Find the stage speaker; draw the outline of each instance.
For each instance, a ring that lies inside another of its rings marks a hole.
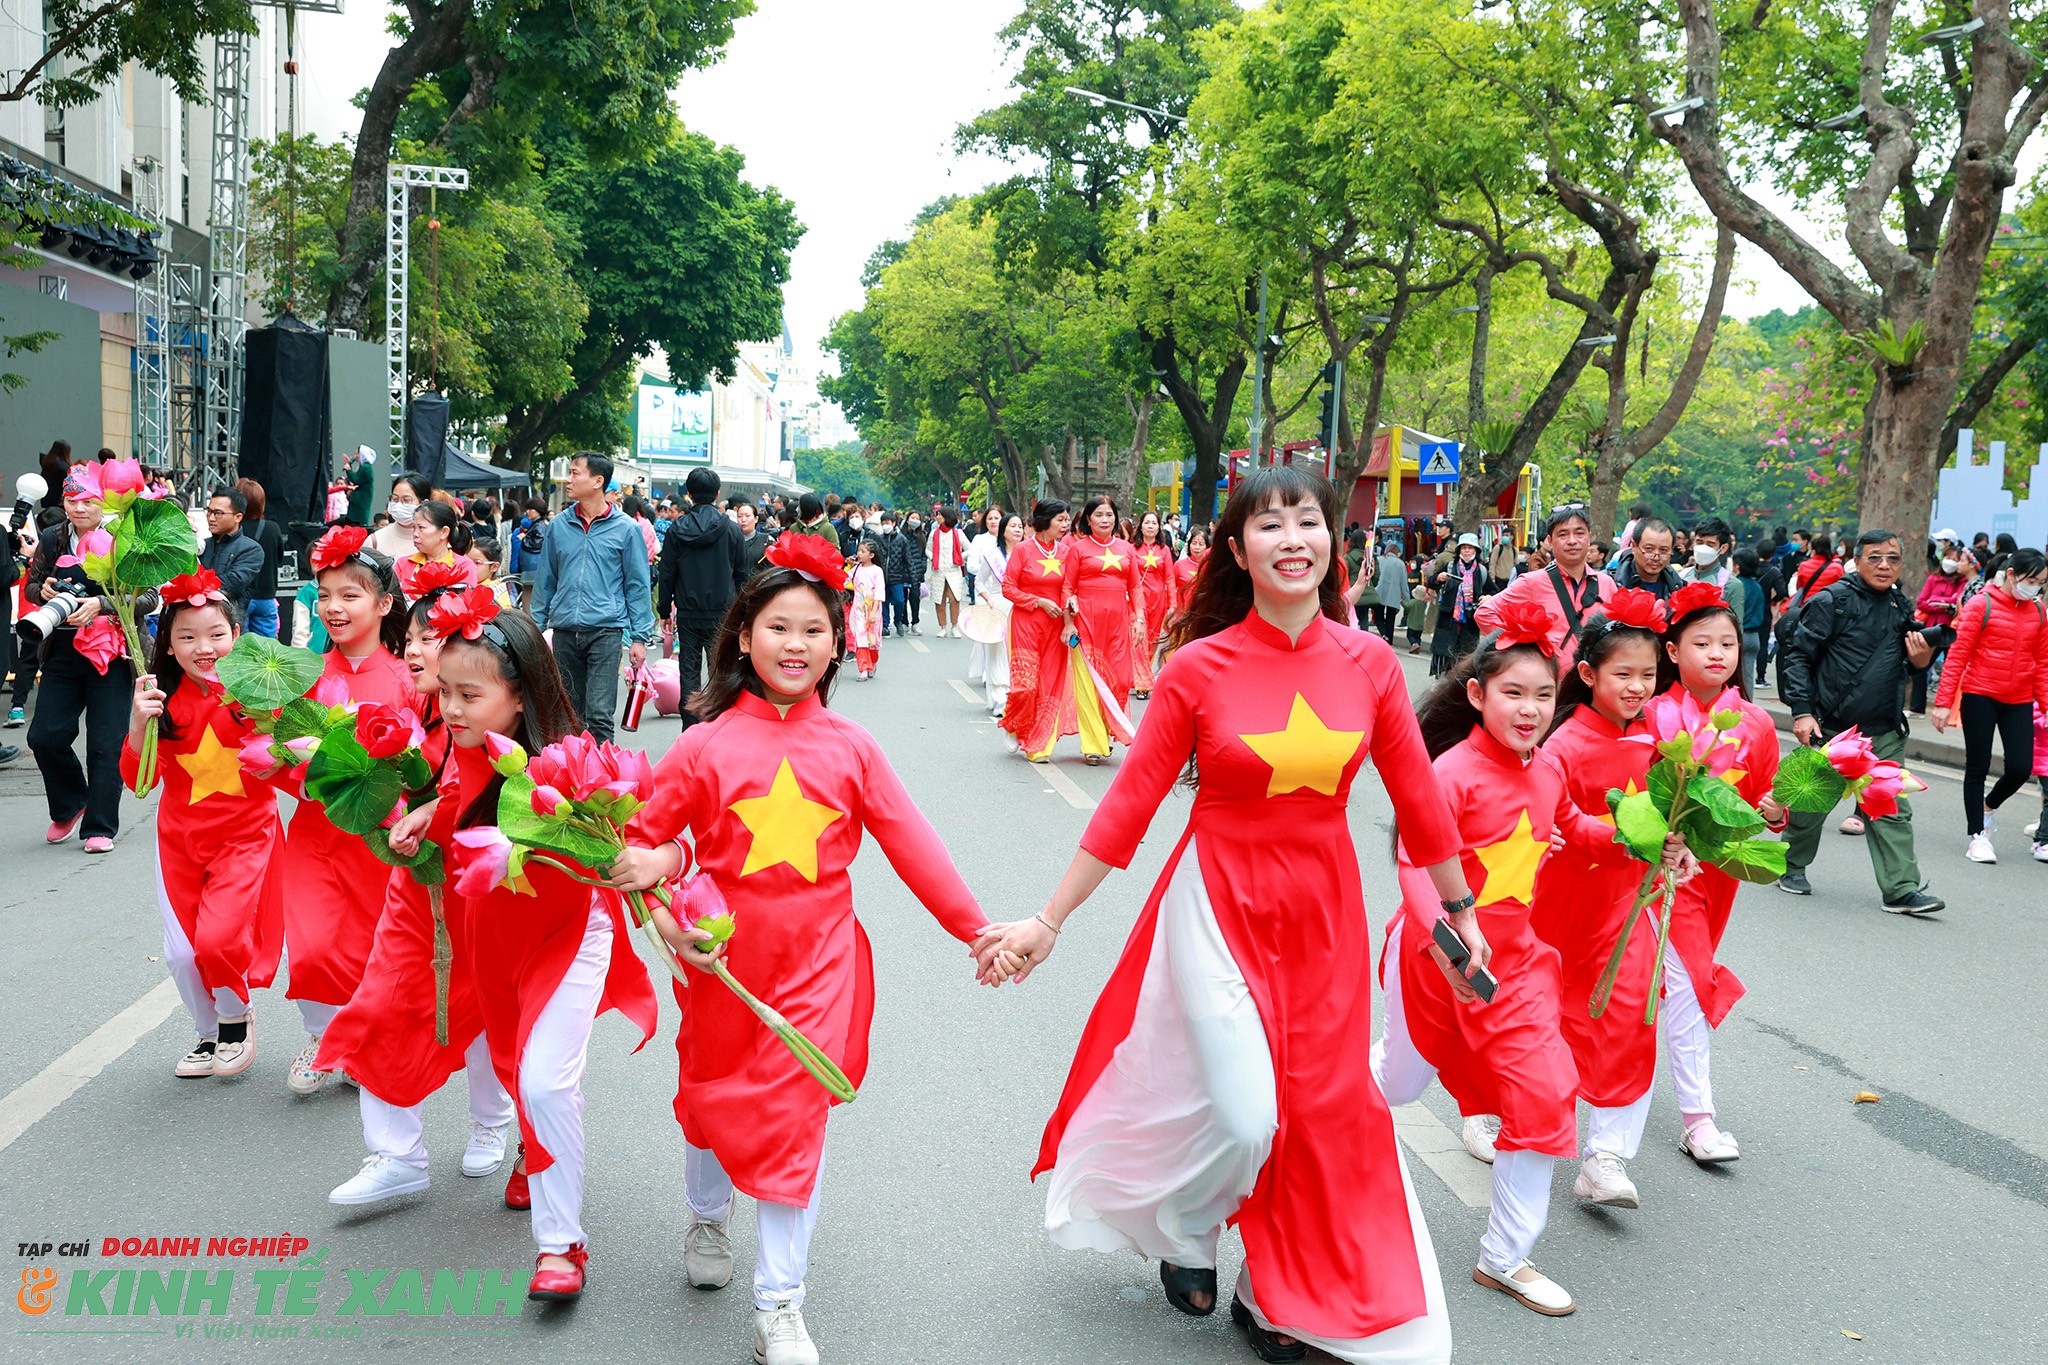
[[[249,331],[246,341],[246,387],[239,464],[240,474],[262,484],[266,499],[266,519],[284,524],[324,518],[330,433],[330,405],[327,334],[286,314],[272,326]]]
[[[428,392],[413,398],[408,406],[405,449],[405,469],[422,474],[438,489],[442,484],[446,466],[446,439],[450,418],[449,400],[439,392]]]

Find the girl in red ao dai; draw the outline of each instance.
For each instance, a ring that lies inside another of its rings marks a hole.
[[[1673,908],[1660,1018],[1682,1121],[1681,1148],[1703,1166],[1738,1160],[1740,1150],[1733,1136],[1717,1128],[1710,1074],[1711,1035],[1745,992],[1735,973],[1715,961],[1739,882],[1717,868],[1707,867],[1678,891]],[[1778,733],[1771,718],[1749,700],[1749,680],[1742,666],[1740,623],[1715,584],[1690,584],[1673,594],[1659,677],[1661,691],[1675,698],[1688,693],[1706,710],[1734,706],[1743,713],[1736,729],[1737,758],[1724,775],[1775,831],[1784,829],[1788,812],[1770,796],[1780,756]]]
[[[408,857],[427,839],[440,848],[448,878],[438,890],[453,953],[449,985],[447,1044],[436,1043],[433,893],[404,868],[389,869],[381,916],[360,986],[326,1031],[316,1063],[323,1070],[345,1069],[358,1086],[367,1156],[360,1171],[328,1196],[337,1205],[361,1205],[428,1188],[428,1156],[423,1127],[423,1103],[458,1070],[466,1071],[472,1132],[460,1163],[464,1176],[487,1177],[502,1166],[515,1106],[493,1067],[474,982],[473,929],[453,880],[453,834],[460,803],[447,797],[457,781],[450,734],[438,711],[440,640],[429,619],[435,601],[469,581],[451,565],[425,564],[413,576],[420,595],[411,607],[404,659],[413,679],[414,707],[423,720],[422,750],[440,793],[404,814],[388,834],[392,849]]]
[[[537,862],[527,864],[522,877],[531,891],[465,881],[464,902],[484,1032],[498,1080],[516,1099],[522,1154],[504,1196],[508,1207],[529,1207],[538,1254],[527,1297],[556,1302],[578,1299],[585,1285],[589,1245],[581,1220],[586,1149],[582,1082],[594,1017],[615,1008],[639,1029],[639,1047],[654,1032],[657,1004],[645,967],[630,946],[619,897]],[[431,621],[443,641],[439,664],[440,708],[454,746],[456,781],[441,797],[457,809],[455,843],[472,849],[493,843],[501,782],[484,744],[491,734],[513,738],[532,756],[574,732],[578,724],[552,653],[529,616],[500,610],[488,587],[473,587],[436,604]]]
[[[1355,1061],[1371,1044],[1369,931],[1346,812],[1352,785],[1371,759],[1444,905],[1482,965],[1488,957],[1457,858],[1458,838],[1427,761],[1398,663],[1381,638],[1345,626],[1330,551],[1340,505],[1328,482],[1292,468],[1259,469],[1235,489],[1129,757],[1082,838],[1079,852],[1041,915],[990,929],[979,954],[998,973],[1025,977],[1051,952],[1060,928],[1114,867],[1126,867],[1169,790],[1191,768],[1199,783],[1190,818],[1089,1021],[1033,1174],[1046,1174],[1048,1232],[1058,1245],[1155,1257],[1170,1301],[1190,1315],[1214,1311],[1218,1237],[1234,1222],[1245,1244],[1230,1315],[1263,1360],[1301,1360],[1310,1345],[1345,1360],[1407,1365],[1448,1360],[1451,1339],[1435,1255],[1396,1144],[1390,1110],[1371,1073]]]
[[[292,1092],[307,1096],[320,1090],[330,1073],[317,1065],[322,1034],[359,985],[381,915],[389,871],[359,836],[335,828],[317,802],[300,800],[287,828],[283,852],[284,878],[290,889],[284,910],[289,978],[287,994],[298,1005],[309,1040],[292,1063],[287,1079]],[[314,545],[309,559],[316,572],[316,609],[330,638],[323,676],[313,695],[331,704],[347,702],[409,706],[414,698],[411,673],[402,661],[408,612],[389,559],[363,547],[368,534],[360,528],[340,527],[328,532]],[[297,798],[303,768],[280,774],[276,784]]]
[[[710,684],[688,702],[699,719],[656,766],[657,793],[628,830],[630,847],[611,869],[613,886],[643,890],[680,874],[684,831],[693,835],[699,873],[714,878],[738,927],[718,952],[696,952],[708,935],[656,908],[655,921],[685,963],[704,968],[724,954],[735,976],[831,1057],[857,1087],[866,1069],[874,993],[868,935],[855,915],[848,871],[866,832],[874,835],[897,874],[947,931],[967,943],[987,921],[929,823],[914,804],[871,735],[824,705],[846,645],[835,586],[844,573],[837,555],[815,539],[786,533],[767,554],[773,567],[751,579],[728,610],[714,645]],[[770,1365],[814,1365],[818,1357],[802,1318],[809,1244],[818,1214],[829,1096],[734,994],[708,977],[703,985],[674,992],[682,1013],[675,1112],[686,1141],[684,1265],[692,1286],[715,1290],[729,1282],[733,1259],[728,1226],[735,1189],[756,1199],[755,1360]]]
[[[240,1075],[255,1059],[250,1029],[250,989],[272,984],[284,939],[280,845],[282,838],[275,791],[240,771],[239,747],[255,730],[222,690],[214,669],[239,632],[239,617],[209,569],[167,583],[149,672],[136,680],[132,723],[121,754],[122,777],[132,787],[137,777],[146,722],[154,716],[159,724],[157,774],[164,788],[157,819],[158,896],[163,920],[165,961],[200,1039],[173,1070],[182,1078]]]
[[[1639,1194],[1624,1165],[1637,1154],[1647,1118],[1656,1063],[1656,1031],[1642,1023],[1654,969],[1656,926],[1651,914],[1639,915],[1607,1007],[1596,1020],[1589,1005],[1641,884],[1644,867],[1613,845],[1588,850],[1572,847],[1554,851],[1538,868],[1530,922],[1534,934],[1559,952],[1562,964],[1561,1026],[1578,1074],[1578,1096],[1591,1110],[1574,1193],[1601,1205],[1638,1208]],[[1627,739],[1642,730],[1641,713],[1655,690],[1666,619],[1662,602],[1643,590],[1622,588],[1585,620],[1574,662],[1560,684],[1555,725],[1542,748],[1565,773],[1568,794],[1581,813],[1608,821],[1607,791],[1640,792],[1658,755],[1652,746]]]

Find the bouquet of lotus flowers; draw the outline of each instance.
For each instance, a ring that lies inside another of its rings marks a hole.
[[[442,850],[424,838],[411,855],[392,848],[389,831],[407,811],[437,796],[433,771],[423,752],[424,726],[410,708],[377,702],[353,703],[340,679],[324,676],[324,663],[316,654],[246,631],[217,665],[223,688],[250,716],[258,732],[244,744],[242,765],[256,772],[303,767],[301,798],[318,803],[335,827],[359,836],[386,865],[405,868],[427,890],[435,924],[433,963],[436,987],[436,1039],[447,1044],[452,948],[440,892],[446,875]]]
[[[494,767],[505,778],[499,795],[497,825],[458,832],[457,888],[465,895],[481,897],[498,885],[532,895],[523,870],[530,862],[548,866],[590,886],[608,886],[581,868],[605,871],[626,847],[625,826],[654,794],[653,771],[645,755],[574,734],[530,757],[518,743],[491,733],[485,742]],[[839,1100],[850,1103],[857,1093],[841,1068],[775,1010],[747,991],[719,958],[708,966],[790,1050],[804,1068]],[[678,919],[710,934],[712,948],[732,937],[736,923],[712,879],[701,873],[682,886],[680,897],[659,886],[650,893]],[[626,892],[625,899],[635,923],[674,978],[687,986],[691,983],[674,951],[661,935],[643,893]],[[692,858],[685,848],[685,874]]]
[[[114,518],[110,525],[85,537],[81,545],[82,568],[112,603],[123,641],[138,673],[146,667],[147,656],[139,625],[138,598],[197,568],[197,541],[184,513],[175,503],[150,496],[139,461],[118,460],[72,466],[65,478],[65,496],[97,500]],[[146,795],[156,778],[158,723],[154,716],[146,724],[134,792]],[[119,652],[111,640],[102,643],[106,656]],[[94,649],[81,632],[81,652]]]
[[[1850,727],[1821,747],[1799,747],[1782,760],[1774,781],[1773,796],[1791,811],[1813,814],[1826,814],[1846,797],[1875,819],[1897,813],[1899,797],[1924,791],[1928,788],[1897,762],[1881,759],[1858,729]]]
[[[1739,879],[1763,884],[1785,874],[1785,848],[1780,842],[1753,837],[1765,831],[1766,821],[1725,776],[1736,762],[1741,711],[1719,698],[1710,710],[1688,694],[1655,696],[1645,708],[1646,733],[1628,736],[1628,741],[1654,745],[1661,757],[1649,770],[1643,792],[1608,791],[1607,798],[1616,828],[1615,838],[1634,858],[1650,864],[1590,1003],[1590,1015],[1598,1018],[1608,1005],[1637,917],[1660,892],[1661,861],[1666,838],[1677,831],[1698,860]],[[1676,883],[1663,875],[1657,921],[1656,956],[1644,1023],[1654,1024],[1658,1008]]]

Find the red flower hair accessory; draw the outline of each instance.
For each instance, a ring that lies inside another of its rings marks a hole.
[[[1505,649],[1521,645],[1533,645],[1546,656],[1555,657],[1567,627],[1558,611],[1542,602],[1525,598],[1502,601],[1496,598],[1483,605],[1477,614],[1477,621],[1483,630],[1497,632],[1492,648]]]
[[[172,578],[159,591],[165,605],[178,603],[194,607],[202,606],[209,602],[223,602],[227,600],[218,577],[213,571],[202,567],[193,572]]]
[[[1712,608],[1728,608],[1728,602],[1719,585],[1707,582],[1694,582],[1681,587],[1672,594],[1669,603],[1669,619],[1673,624],[1696,612]]]
[[[473,581],[474,567],[468,561],[459,559],[447,562],[432,561],[411,567],[410,582],[405,585],[415,599],[437,590],[466,587]]]
[[[797,572],[809,582],[828,582],[838,587],[845,579],[845,562],[836,546],[830,545],[820,537],[785,530],[767,550],[764,557],[768,563]]]
[[[429,611],[428,620],[429,627],[439,638],[448,639],[458,635],[469,640],[479,639],[501,611],[495,596],[488,588],[474,587],[444,594],[435,601]]]
[[[1601,610],[1612,625],[1648,630],[1660,634],[1666,629],[1668,619],[1664,604],[1651,592],[1641,589],[1619,589],[1602,604]]]
[[[361,527],[341,526],[331,529],[316,541],[310,553],[310,562],[316,573],[340,565],[361,552],[370,532]]]

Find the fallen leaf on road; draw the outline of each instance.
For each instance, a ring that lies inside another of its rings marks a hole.
[[[1880,1103],[1881,1097],[1877,1093],[1867,1090],[1859,1090],[1854,1097],[1853,1102],[1858,1104],[1867,1103]]]
[[[1810,1067],[1802,1065],[1795,1065],[1793,1069],[1801,1071],[1809,1071]]]
[[[1861,1334],[1847,1329],[1839,1329],[1844,1336],[1850,1339],[1860,1341],[1864,1339]]]
[[[150,955],[147,961],[154,962],[160,961],[158,955]]]

